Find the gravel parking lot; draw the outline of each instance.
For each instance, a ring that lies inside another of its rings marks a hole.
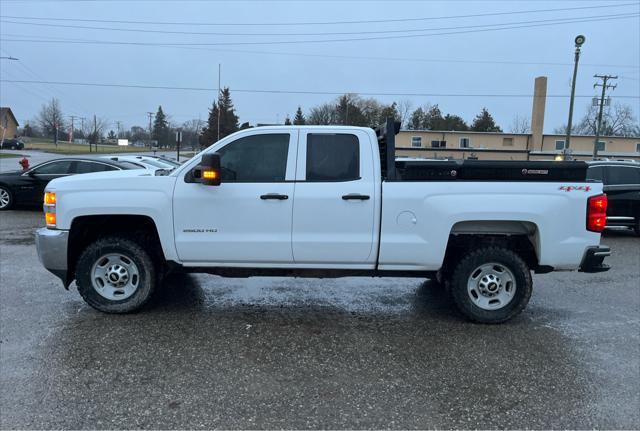
[[[625,233],[607,235],[603,242],[613,248],[612,270],[603,274],[559,273],[536,276],[534,294],[528,309],[511,323],[495,326],[471,324],[461,318],[444,292],[421,279],[355,279],[322,280],[271,278],[231,279],[202,275],[172,276],[151,307],[134,315],[105,315],[87,307],[73,287],[68,291],[38,263],[32,231],[43,223],[39,211],[13,211],[0,214],[0,428],[561,428],[640,428],[640,239]]]

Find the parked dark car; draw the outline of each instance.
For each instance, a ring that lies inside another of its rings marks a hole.
[[[4,139],[0,144],[0,149],[20,150],[24,149],[24,143],[17,139]]]
[[[0,210],[7,210],[18,204],[29,205],[42,205],[45,186],[53,179],[70,175],[98,172],[132,169],[139,169],[135,165],[124,162],[117,162],[101,158],[79,157],[68,157],[48,161],[35,166],[25,171],[17,171],[5,173],[0,173]]]
[[[587,178],[593,180],[602,181],[604,185],[604,190],[608,197],[607,222],[607,228],[611,229],[622,228],[630,228],[635,230],[636,234],[640,236],[640,163],[621,161],[595,161],[589,163]]]

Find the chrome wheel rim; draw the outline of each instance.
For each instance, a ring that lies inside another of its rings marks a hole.
[[[92,286],[99,295],[107,299],[115,301],[127,299],[135,293],[138,288],[140,281],[140,275],[137,265],[128,256],[118,253],[104,254],[99,260],[98,258],[92,268],[91,273]]]
[[[488,263],[479,266],[472,271],[468,279],[467,288],[468,294],[472,302],[481,309],[488,310],[495,310],[503,308],[511,302],[516,292],[516,282],[513,274],[505,265],[498,263]]]
[[[0,208],[4,208],[9,205],[10,200],[10,196],[8,191],[3,188],[0,188]]]

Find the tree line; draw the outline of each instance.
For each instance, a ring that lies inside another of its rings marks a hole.
[[[287,116],[284,121],[284,125],[345,125],[375,127],[381,124],[388,118],[393,118],[408,130],[440,130],[453,131],[504,132],[485,106],[468,124],[459,114],[443,113],[438,104],[420,106],[413,110],[410,101],[402,101],[385,104],[373,98],[365,98],[355,94],[344,94],[331,101],[314,106],[305,113],[299,104],[292,120]],[[84,139],[91,143],[97,143],[104,140],[106,134],[107,139],[123,138],[148,145],[152,142],[162,148],[176,148],[175,132],[182,131],[182,146],[192,148],[208,146],[220,139],[239,130],[254,127],[248,122],[241,123],[232,99],[230,89],[226,87],[221,90],[218,99],[211,104],[206,122],[193,119],[178,125],[172,121],[160,105],[153,118],[151,129],[136,125],[125,131],[107,130],[108,121],[93,117],[84,122],[84,127],[74,124],[74,138]],[[68,140],[70,125],[60,106],[60,102],[55,98],[43,106],[36,119],[23,127],[22,134],[28,136],[53,138],[57,133],[61,140]],[[640,126],[630,106],[617,103],[606,108],[603,114],[602,136],[640,136]],[[596,127],[596,109],[590,105],[582,118],[572,130],[573,134],[594,135]],[[530,133],[530,126],[527,117],[515,116],[509,129],[510,133]],[[554,133],[566,134],[566,126],[555,128]]]

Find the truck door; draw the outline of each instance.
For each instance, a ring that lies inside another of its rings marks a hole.
[[[337,268],[344,264],[361,268],[375,265],[374,234],[376,199],[376,186],[372,145],[367,134],[363,131],[346,129],[337,133],[318,129],[301,130],[296,176],[296,184],[293,211],[292,249],[296,264],[309,264],[330,265]]]
[[[267,130],[259,128],[252,133],[246,134],[216,149],[221,156],[222,182],[219,186],[209,186],[197,183],[185,183],[184,176],[187,171],[182,173],[176,184],[173,203],[175,240],[178,256],[185,263],[208,265],[243,266],[294,262],[291,247],[291,226],[298,131]]]

